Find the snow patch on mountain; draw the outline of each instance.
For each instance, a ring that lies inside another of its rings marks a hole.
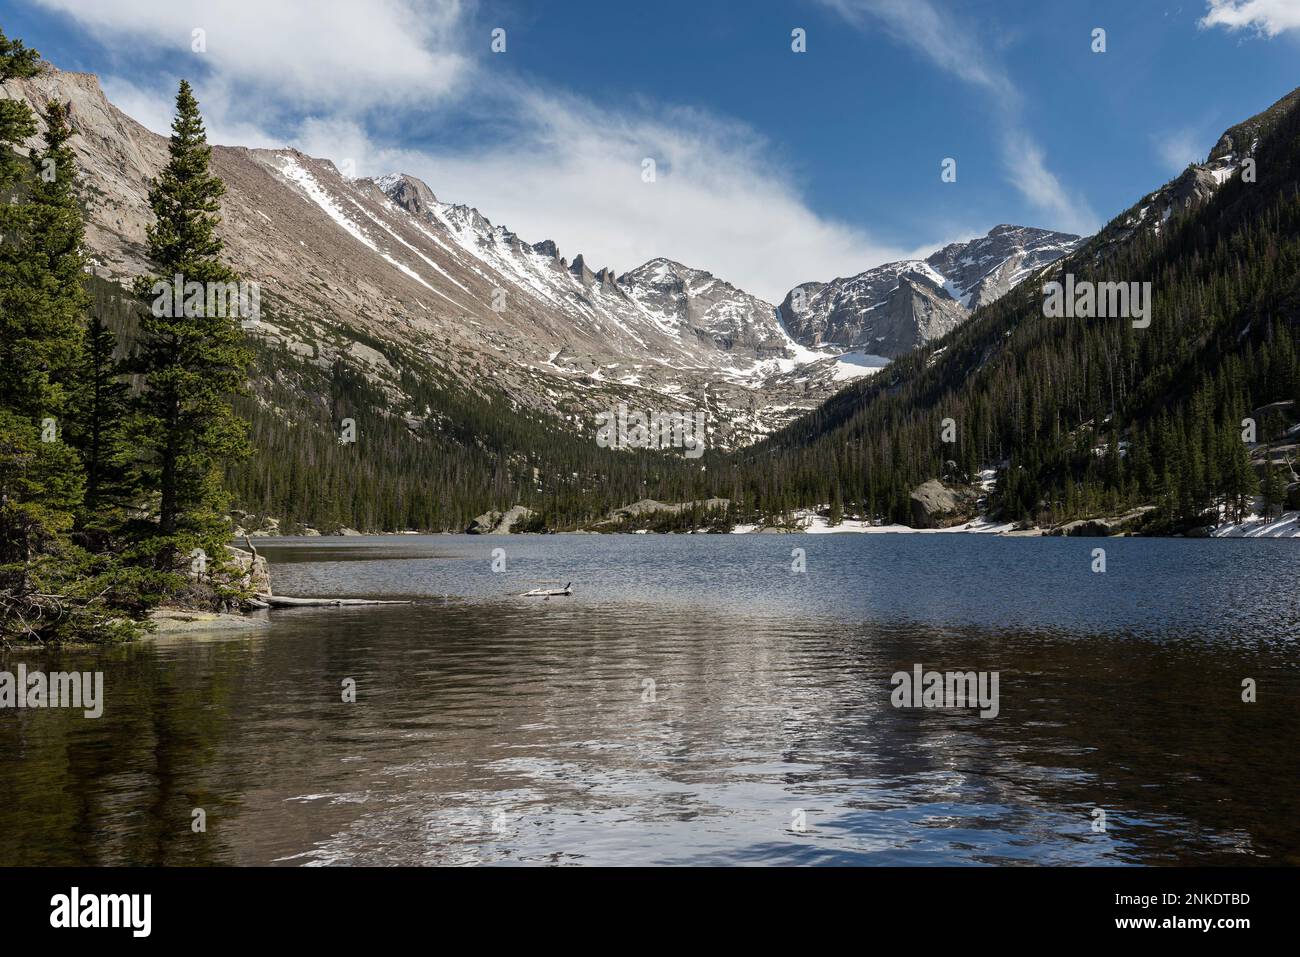
[[[1034,228],[1002,225],[976,240],[948,245],[924,259],[888,263],[847,278],[805,283],[792,289],[781,305],[780,316],[795,341],[814,347],[832,346],[894,357],[946,333],[967,319],[971,311],[996,300],[1030,275],[1077,248],[1082,240],[1077,236]]]

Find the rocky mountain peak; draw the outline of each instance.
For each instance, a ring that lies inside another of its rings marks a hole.
[[[262,284],[264,298],[287,323],[264,322],[256,333],[326,368],[344,354],[398,405],[406,399],[406,386],[391,355],[371,346],[375,341],[393,345],[396,353],[425,355],[448,379],[476,389],[486,369],[496,386],[539,414],[570,416],[606,408],[613,396],[653,408],[667,396],[699,395],[706,386],[719,444],[740,444],[781,426],[836,389],[834,379],[781,381],[794,365],[768,363],[794,355],[770,305],[706,272],[660,257],[620,277],[608,266],[594,273],[583,255],[566,264],[552,239],[530,245],[505,227],[495,227],[472,206],[441,202],[427,183],[406,173],[352,180],[333,163],[290,148],[232,148],[213,144],[212,166],[226,185],[220,230],[228,258],[241,275]],[[88,213],[85,235],[100,277],[127,280],[146,271],[145,240],[152,217],[148,202],[149,183],[167,161],[167,139],[131,119],[106,100],[95,76],[50,70],[36,77],[3,83],[0,95],[39,108],[52,99],[71,102],[76,135],[71,142]]]
[[[976,308],[996,300],[1033,272],[1077,248],[1082,239],[1076,235],[1002,223],[977,239],[949,244],[923,260],[908,260],[884,264],[859,274],[826,282],[804,282],[793,288],[781,303],[780,315],[790,335],[803,346],[830,346],[893,358],[957,326]]]
[[[1288,112],[1300,104],[1300,87],[1263,111],[1226,130],[1209,153],[1205,162],[1191,164],[1172,180],[1144,197],[1102,229],[1089,246],[1088,255],[1102,258],[1140,233],[1159,234],[1171,217],[1185,212],[1209,200],[1225,182],[1237,175],[1247,158],[1253,157],[1260,142]]]
[[[583,254],[578,254],[573,260],[569,267],[569,271],[581,282],[583,286],[589,287],[595,283],[595,275],[587,265]]]
[[[419,179],[408,174],[392,173],[374,180],[380,189],[395,203],[408,212],[418,216],[426,215],[439,202],[429,186]]]
[[[1259,141],[1278,121],[1300,102],[1300,88],[1297,88],[1265,110],[1225,131],[1207,157],[1207,166],[1222,160],[1252,156]]]

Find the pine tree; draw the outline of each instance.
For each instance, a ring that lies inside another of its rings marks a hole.
[[[212,290],[237,278],[221,259],[223,244],[216,234],[224,185],[209,169],[211,155],[197,102],[187,81],[180,82],[167,164],[148,194],[155,221],[148,231],[148,251],[157,275],[137,281],[136,291],[148,308],[141,321],[142,343],[133,369],[142,377],[142,389],[138,402],[138,440],[144,453],[143,474],[147,487],[159,494],[159,530],[166,539],[181,534],[195,536],[218,548],[226,497],[222,484],[223,465],[248,454],[247,424],[232,411],[231,396],[243,390],[251,354],[241,345],[242,335],[236,319],[213,308]],[[164,565],[173,560],[178,543],[163,545],[159,561]],[[184,297],[170,295],[179,283]]]
[[[38,636],[46,618],[58,553],[64,544],[81,488],[75,480],[75,456],[54,438],[58,427],[55,391],[44,360],[44,345],[32,336],[42,331],[41,301],[46,292],[40,271],[41,258],[33,240],[31,186],[24,176],[26,164],[14,150],[36,131],[35,118],[21,100],[0,99],[0,195],[17,199],[0,203],[0,329],[0,640]],[[40,66],[37,54],[0,33],[0,81],[33,76]]]
[[[77,376],[68,441],[79,451],[86,475],[82,525],[116,524],[121,510],[130,504],[136,490],[132,477],[132,456],[127,437],[129,400],[129,388],[120,376],[121,364],[114,359],[116,339],[99,316],[93,316],[87,325],[81,363]]]
[[[31,245],[28,261],[33,303],[25,359],[28,364],[38,363],[45,400],[54,411],[66,412],[70,382],[80,359],[83,325],[90,301],[85,286],[84,225],[75,193],[75,159],[67,140],[73,135],[69,124],[69,105],[51,101],[44,112],[46,127],[43,150],[31,153],[32,180],[28,229]]]
[[[828,524],[833,527],[838,526],[844,521],[842,495],[840,487],[837,483],[834,487],[830,504]]]
[[[0,408],[14,410],[18,415],[30,418],[40,414],[44,398],[29,379],[31,372],[23,355],[27,309],[24,300],[29,293],[21,279],[27,252],[24,241],[31,210],[26,202],[0,202],[0,311]],[[22,100],[0,98],[0,197],[7,199],[20,191],[28,164],[14,151],[36,132],[35,118]],[[25,48],[21,41],[9,40],[0,30],[0,82],[33,76],[38,70],[39,61],[36,52]]]
[[[1266,457],[1263,469],[1263,475],[1260,485],[1260,491],[1262,502],[1262,517],[1271,518],[1282,512],[1282,504],[1285,497],[1285,486],[1279,469]]]
[[[0,335],[5,353],[0,369],[0,640],[106,639],[135,633],[124,612],[122,582],[114,573],[113,560],[85,552],[71,537],[74,515],[83,501],[83,478],[80,459],[64,438],[71,408],[70,390],[80,354],[83,317],[89,301],[84,286],[83,226],[73,187],[75,174],[66,106],[48,104],[43,147],[29,152],[29,175],[19,181],[20,171],[8,160],[15,135],[30,134],[34,123],[15,100],[4,100],[0,112],[0,186],[16,191],[16,201],[0,204],[5,241],[0,256]],[[36,55],[0,35],[0,75],[7,79],[33,74]]]

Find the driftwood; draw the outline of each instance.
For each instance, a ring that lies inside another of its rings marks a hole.
[[[555,589],[551,590],[545,589],[534,589],[524,593],[519,597],[539,597],[568,596],[572,595],[571,582],[569,582],[561,589]]]
[[[352,599],[346,598],[299,598],[273,595],[269,593],[258,593],[255,599],[248,602],[251,606],[264,608],[277,607],[315,607],[398,604],[411,604],[409,600]],[[254,559],[254,565],[259,557],[258,553],[249,536],[245,535],[244,540]]]
[[[352,606],[362,605],[410,604],[411,600],[390,600],[335,598],[298,598],[265,594],[259,594],[256,598],[270,607]]]

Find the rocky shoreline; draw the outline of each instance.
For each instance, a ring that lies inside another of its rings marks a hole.
[[[1289,511],[1270,519],[1251,516],[1241,522],[1199,526],[1175,534],[1154,534],[1136,530],[1133,525],[1154,506],[1147,506],[1119,516],[1080,519],[1047,528],[1000,522],[982,515],[946,526],[922,527],[894,524],[873,524],[859,519],[846,519],[833,527],[824,515],[808,509],[795,513],[793,525],[770,525],[736,524],[727,534],[989,534],[1001,537],[1169,537],[1192,538],[1281,538],[1300,537],[1300,511]],[[507,523],[489,517],[474,530],[425,532],[413,531],[351,533],[363,537],[389,537],[473,534],[494,535],[711,534],[710,528],[696,528],[661,532],[644,528],[622,528],[619,519],[608,519],[586,528],[560,531],[526,531],[511,527],[518,522]],[[275,534],[277,538],[339,537],[310,532]],[[643,502],[617,511],[631,516],[647,514]],[[663,506],[663,511],[680,512],[692,503]],[[486,516],[501,516],[509,513],[492,512]]]

